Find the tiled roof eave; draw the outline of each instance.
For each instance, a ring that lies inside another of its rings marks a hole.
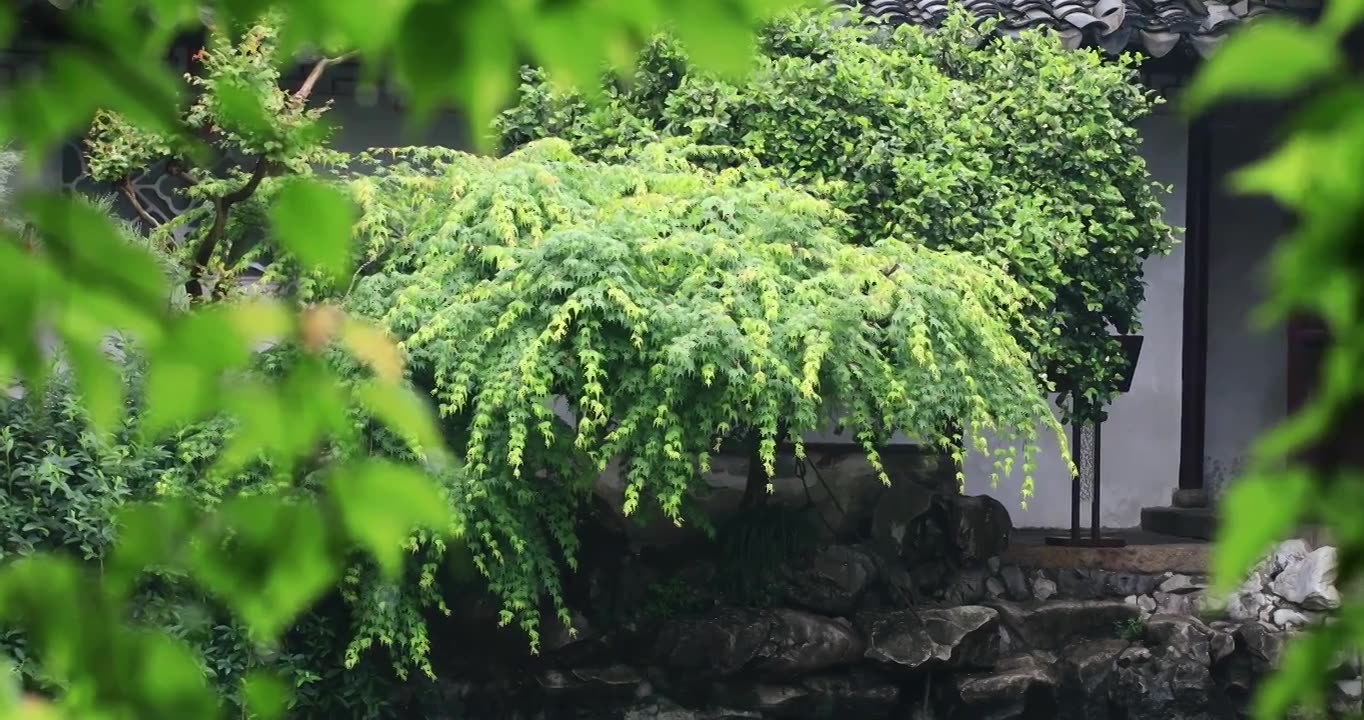
[[[1132,50],[1160,58],[1183,45],[1205,56],[1233,29],[1261,15],[1282,13],[1307,14],[1319,7],[1319,0],[1094,0],[963,0],[960,5],[978,18],[998,18],[997,33],[1012,35],[1033,28],[1045,27],[1057,32],[1068,47],[1096,46],[1112,54]],[[834,0],[835,4],[858,8],[866,15],[880,18],[893,24],[906,23],[935,27],[946,18],[955,5],[948,0]]]

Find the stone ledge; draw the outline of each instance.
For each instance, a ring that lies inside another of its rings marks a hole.
[[[1004,563],[1039,569],[1079,569],[1148,574],[1171,572],[1189,574],[1207,574],[1209,565],[1209,544],[1197,542],[1152,545],[1132,544],[1122,548],[1085,548],[1061,547],[1027,543],[1012,543],[1001,559]]]
[[[1204,507],[1148,507],[1141,510],[1141,526],[1144,531],[1175,536],[1207,540],[1211,540],[1215,535],[1217,524],[1216,512],[1212,509]]]

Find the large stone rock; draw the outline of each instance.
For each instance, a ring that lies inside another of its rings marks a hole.
[[[931,495],[956,493],[953,465],[936,453],[914,449],[888,451],[881,454],[885,469],[892,481],[890,489],[881,480],[878,472],[856,446],[809,448],[806,479],[796,476],[794,463],[778,461],[770,498],[773,505],[791,508],[810,508],[823,519],[814,523],[815,531],[824,534],[831,529],[832,540],[840,540],[864,534],[883,498],[897,488],[912,484],[929,489]],[[611,510],[613,525],[634,544],[646,547],[675,547],[705,538],[692,523],[681,527],[663,517],[643,523],[622,515],[627,484],[620,460],[612,461],[594,483],[593,492]],[[691,498],[697,512],[718,521],[733,515],[741,504],[747,480],[748,455],[725,448],[711,458],[711,469]]]
[[[1204,593],[1200,591],[1174,593],[1158,591],[1152,596],[1155,602],[1155,611],[1161,614],[1198,616],[1203,609]]]
[[[655,662],[664,667],[710,675],[732,675],[744,670],[750,670],[769,677],[788,678],[859,660],[866,650],[865,642],[859,633],[846,621],[794,610],[755,611],[727,608],[699,617],[670,620],[661,627],[655,642],[653,654]]]
[[[1039,601],[1044,601],[1048,600],[1057,594],[1058,589],[1055,582],[1039,572],[1035,574],[1032,583],[1032,593],[1035,599]]]
[[[691,709],[676,704],[664,698],[649,698],[622,710],[619,716],[622,720],[742,720],[747,719],[760,720],[762,715],[755,711],[743,711],[725,708],[711,708]]]
[[[772,612],[775,618],[765,643],[759,647],[752,668],[761,674],[776,677],[794,677],[829,668],[859,661],[867,650],[866,642],[847,620],[821,616],[795,610],[780,609]]]
[[[1340,595],[1334,585],[1337,571],[1337,555],[1334,547],[1322,547],[1302,557],[1291,560],[1274,579],[1270,587],[1275,594],[1291,602],[1312,610],[1330,610],[1340,607]]]
[[[923,670],[947,668],[987,668],[992,666],[999,653],[998,613],[993,609],[981,606],[960,606],[951,608],[915,609],[862,615],[857,621],[869,640],[866,658],[910,670]]]
[[[1189,655],[1177,652],[1166,652],[1160,647],[1133,646],[1118,656],[1110,699],[1115,705],[1124,708],[1129,718],[1159,718],[1163,720],[1208,720],[1235,716],[1213,679],[1210,668]]]
[[[1250,622],[1242,625],[1233,633],[1237,648],[1252,661],[1252,669],[1257,673],[1265,673],[1278,666],[1285,642],[1284,634],[1260,622]]]
[[[1224,610],[1227,617],[1234,621],[1241,622],[1258,622],[1271,616],[1275,608],[1275,602],[1273,598],[1261,592],[1255,591],[1243,591],[1235,594],[1227,601]]]
[[[1059,592],[1059,597],[1072,600],[1088,600],[1099,599],[1107,596],[1108,574],[1103,571],[1071,568],[1065,568],[1057,571],[1056,580]]]
[[[1077,639],[1112,638],[1117,626],[1140,616],[1140,609],[1119,600],[1061,600],[1027,605],[1001,602],[991,605],[999,611],[1001,622],[1020,647],[1047,650],[1056,650]]]
[[[983,562],[992,557],[1000,556],[1007,549],[1012,525],[1008,510],[997,500],[988,496],[954,496],[951,500],[951,512],[953,532],[953,544],[960,558],[967,562]]]
[[[1281,542],[1269,557],[1270,567],[1264,568],[1271,577],[1280,572],[1291,564],[1300,560],[1311,553],[1311,548],[1305,540],[1295,538]]]
[[[890,718],[901,697],[900,685],[890,680],[867,672],[850,672],[812,675],[790,684],[774,685],[767,684],[747,685],[727,703],[762,712],[762,717],[796,720],[822,720],[826,718],[854,717],[867,719]]]
[[[946,600],[952,604],[975,604],[984,600],[987,595],[986,583],[989,579],[984,568],[969,568],[961,571],[955,575],[954,579],[946,592]]]
[[[623,701],[634,697],[644,682],[643,678],[633,667],[618,664],[604,667],[578,668],[567,670],[549,670],[541,673],[535,678],[548,697],[571,698],[594,702],[609,700]]]
[[[1001,569],[1000,576],[1004,583],[1008,593],[1009,599],[1020,602],[1031,600],[1033,596],[1031,589],[1023,572],[1019,567],[1011,565]]]
[[[787,599],[792,603],[820,613],[832,615],[844,615],[852,612],[878,576],[876,559],[866,550],[854,546],[832,545],[818,552],[807,566],[791,573]]]
[[[1235,642],[1231,634],[1214,629],[1193,617],[1170,615],[1155,615],[1146,622],[1144,642],[1162,649],[1164,653],[1186,657],[1203,666],[1207,667],[1231,654],[1235,647]]]
[[[941,561],[950,549],[947,534],[947,505],[950,495],[936,484],[917,482],[911,478],[892,483],[878,500],[872,516],[872,539],[877,550],[889,557],[902,559],[912,564],[921,559],[931,558]]]
[[[1162,581],[1158,576],[1134,573],[1108,573],[1103,580],[1104,595],[1115,597],[1150,595]]]
[[[1055,716],[1058,681],[1054,669],[1056,665],[1054,658],[1040,658],[1034,655],[1022,655],[1001,660],[993,672],[961,675],[956,680],[956,689],[961,703],[952,717],[963,720],[1017,720]]]
[[[1060,665],[1063,678],[1060,694],[1060,705],[1068,711],[1066,717],[1083,718],[1087,720],[1106,720],[1109,715],[1109,698],[1117,658],[1131,645],[1128,641],[1117,639],[1099,639],[1079,642],[1066,648],[1061,654]]]

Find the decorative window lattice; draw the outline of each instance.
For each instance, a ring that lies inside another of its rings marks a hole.
[[[1094,451],[1097,428],[1094,423],[1082,423],[1074,434],[1073,442],[1075,446],[1072,450],[1073,460],[1076,466],[1081,483],[1081,499],[1088,502],[1092,500],[1094,480],[1098,473],[1098,468]]]

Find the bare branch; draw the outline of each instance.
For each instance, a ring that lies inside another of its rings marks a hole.
[[[149,213],[137,197],[129,178],[125,178],[119,183],[119,187],[130,204],[135,210],[140,217],[154,229],[160,227],[162,223]]]
[[[900,268],[900,264],[897,262],[890,267],[882,271],[884,277],[889,277],[893,274]]]
[[[298,90],[292,95],[292,100],[299,105],[305,103],[317,83],[328,67],[346,61],[355,55],[354,51],[330,58],[323,58],[317,62]]]

